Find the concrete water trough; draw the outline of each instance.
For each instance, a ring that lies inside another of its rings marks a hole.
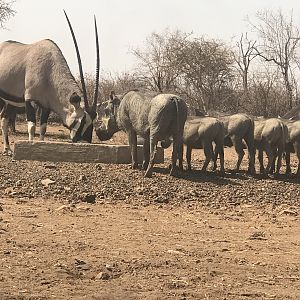
[[[92,163],[103,163],[124,164],[131,163],[131,155],[129,145],[92,144],[84,143],[75,143],[47,141],[24,141],[20,140],[15,142],[13,159],[18,160],[33,160],[40,161],[63,162]],[[164,163],[164,152],[162,148],[158,147],[155,160],[155,163]],[[141,163],[143,158],[143,151],[142,146],[138,146],[138,162]]]

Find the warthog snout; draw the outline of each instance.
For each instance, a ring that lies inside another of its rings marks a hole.
[[[98,136],[99,140],[103,141],[107,141],[107,140],[111,139],[112,135],[113,134],[110,134],[107,130],[100,127],[101,128],[98,128],[94,131],[96,131],[96,135]]]
[[[166,140],[162,140],[161,143],[161,147],[164,149],[168,148],[172,144],[172,140],[170,139],[164,139]]]

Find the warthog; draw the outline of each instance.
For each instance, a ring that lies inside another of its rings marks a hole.
[[[241,163],[245,153],[244,150],[246,143],[248,150],[248,170],[251,174],[255,174],[255,158],[254,135],[254,123],[251,117],[245,114],[240,113],[228,116],[224,116],[217,118],[224,124],[225,132],[224,146],[228,146],[229,147],[234,146],[236,151],[238,155],[238,158],[235,171],[238,172],[240,168]],[[218,154],[216,151],[216,157]]]
[[[260,165],[260,172],[267,174],[274,172],[276,156],[277,160],[276,173],[278,174],[280,170],[282,161],[282,156],[285,150],[285,145],[287,142],[288,135],[288,131],[287,127],[284,122],[279,119],[275,118],[265,119],[264,118],[255,120],[255,127],[254,134],[255,146],[258,150],[258,157]],[[266,169],[264,168],[263,159],[263,151],[265,151],[267,155],[268,159],[268,163]]]
[[[300,177],[300,119],[299,121],[289,120],[279,119],[287,126],[288,134],[288,140],[285,146],[285,150],[286,168],[286,173],[289,174],[291,173],[290,160],[290,153],[296,153],[298,159],[298,163],[297,174],[296,172],[297,177]]]
[[[192,149],[204,149],[205,159],[202,169],[202,171],[206,171],[208,165],[211,160],[214,162],[214,171],[216,168],[216,162],[213,150],[213,141],[216,145],[216,150],[220,156],[220,170],[223,175],[224,173],[224,132],[224,124],[217,119],[212,117],[189,117],[185,124],[184,129],[183,138],[183,142],[186,146],[186,151],[187,169],[191,171],[191,159]]]
[[[129,91],[119,101],[113,93],[112,93],[105,109],[106,117],[102,118],[102,125],[95,131],[100,140],[108,140],[118,131],[123,130],[128,134],[129,144],[131,149],[132,161],[132,168],[138,168],[137,157],[137,134],[145,139],[143,144],[144,154],[143,169],[146,169],[145,177],[151,177],[157,145],[158,141],[168,139],[171,135],[173,139],[172,165],[170,171],[170,175],[175,175],[176,161],[178,156],[180,163],[180,168],[183,168],[182,140],[184,124],[187,117],[187,107],[184,101],[178,96],[171,94],[160,94],[153,97],[153,94],[144,94],[137,91]]]

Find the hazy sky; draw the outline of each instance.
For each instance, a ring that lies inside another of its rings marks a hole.
[[[93,15],[97,17],[100,42],[101,58],[101,69],[105,71],[119,72],[124,71],[130,71],[134,65],[135,59],[129,52],[129,48],[135,48],[142,45],[145,40],[153,31],[160,32],[167,28],[173,30],[178,29],[185,32],[194,32],[195,36],[206,36],[230,42],[233,37],[238,37],[249,28],[245,19],[247,15],[254,20],[256,11],[267,8],[275,10],[279,9],[288,14],[293,10],[295,23],[300,27],[300,0],[294,0],[184,0],[152,0],[148,1],[138,0],[58,0],[45,1],[39,0],[17,0],[13,8],[18,12],[5,26],[9,29],[0,31],[1,41],[10,39],[26,43],[30,43],[45,38],[49,38],[55,41],[61,49],[66,58],[71,69],[74,73],[78,73],[75,51],[63,12],[63,8],[67,11],[77,37],[82,57],[84,72],[94,72],[95,64],[95,43],[94,38]]]

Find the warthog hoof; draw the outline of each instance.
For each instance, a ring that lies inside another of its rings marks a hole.
[[[144,161],[142,165],[142,170],[147,170],[149,163],[150,162],[146,162]]]
[[[225,177],[225,170],[223,169],[222,168],[219,172],[219,173],[221,177]]]
[[[147,170],[144,175],[145,178],[152,178],[152,170]]]
[[[177,168],[176,167],[172,167],[170,170],[169,176],[170,175],[171,176],[175,176],[176,174],[176,170]]]
[[[132,169],[138,169],[138,163],[134,162],[136,163],[132,163]]]
[[[247,171],[247,173],[253,176],[256,175],[256,171],[255,168],[253,168],[249,167]]]

